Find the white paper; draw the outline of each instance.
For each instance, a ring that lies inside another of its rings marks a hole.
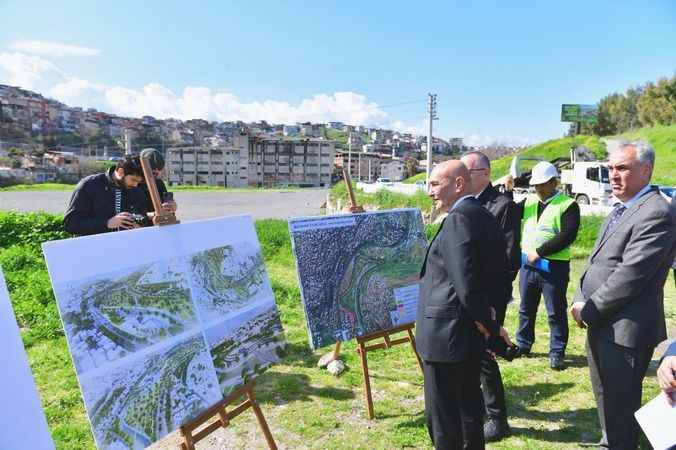
[[[0,409],[0,421],[3,425],[4,430],[0,435],[0,449],[25,450],[53,450],[54,446],[44,413],[42,409],[28,361],[10,301],[3,274],[0,269],[0,340],[3,350],[0,360],[0,397],[4,405]]]
[[[636,419],[653,447],[657,450],[665,450],[676,444],[676,405],[670,406],[667,401],[665,393],[661,392],[658,396],[646,404],[635,413]]]

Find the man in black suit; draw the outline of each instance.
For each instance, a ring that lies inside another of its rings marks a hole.
[[[494,318],[501,327],[504,323],[507,305],[512,296],[512,284],[519,270],[521,259],[519,241],[520,243],[521,214],[516,205],[510,198],[496,190],[491,183],[490,178],[491,173],[490,160],[483,152],[473,151],[462,155],[461,160],[469,170],[471,178],[471,192],[496,220],[505,239],[507,262],[503,284],[496,280],[492,284],[495,288],[495,292],[491,299],[491,306],[495,314]],[[486,420],[484,424],[484,436],[486,441],[497,441],[510,434],[510,429],[508,424],[504,388],[498,364],[490,355],[485,354],[481,364],[481,384],[486,413]]]
[[[433,171],[429,180],[428,193],[435,201],[435,208],[450,211],[428,249],[421,273],[422,285],[416,320],[416,335],[417,347],[423,362],[425,406],[428,430],[436,449],[484,449],[483,420],[484,409],[480,385],[480,368],[488,337],[501,336],[510,345],[509,336],[492,317],[490,307],[494,281],[504,276],[506,260],[504,239],[493,216],[470,194],[470,173],[461,161],[453,160],[439,164]]]

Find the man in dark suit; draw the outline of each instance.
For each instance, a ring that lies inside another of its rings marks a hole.
[[[503,283],[494,282],[495,292],[491,299],[491,306],[495,314],[495,319],[501,327],[504,323],[507,305],[511,299],[512,289],[512,284],[518,272],[521,260],[519,244],[520,240],[521,214],[512,200],[504,194],[500,194],[493,186],[490,181],[491,170],[489,157],[478,151],[473,151],[462,155],[461,160],[469,170],[471,177],[471,192],[496,220],[505,239],[507,264]],[[510,434],[510,430],[507,420],[507,415],[504,388],[498,364],[490,355],[485,354],[481,364],[481,384],[486,413],[486,420],[484,424],[484,436],[486,441],[497,441]]]
[[[655,153],[650,145],[642,141],[633,142],[623,141],[609,156],[610,179],[614,196],[618,201],[614,209],[603,224],[574,298],[570,313],[579,326],[587,328],[587,358],[602,431],[601,448],[622,449],[637,449],[639,429],[633,414],[641,405],[642,381],[656,345],[666,337],[663,297],[663,288],[674,254],[676,238],[675,225],[667,203],[649,183],[655,162]]]
[[[506,262],[504,239],[494,218],[469,192],[469,170],[458,160],[440,163],[432,172],[428,186],[428,193],[434,199],[436,208],[450,211],[428,249],[421,273],[422,285],[416,323],[417,348],[423,361],[425,408],[429,434],[437,449],[484,449],[483,422],[484,410],[480,385],[480,365],[486,347],[485,338],[500,336],[511,346],[508,335],[491,316],[492,283],[503,276]]]

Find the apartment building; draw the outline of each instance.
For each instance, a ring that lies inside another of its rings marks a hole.
[[[208,185],[231,187],[261,186],[270,187],[283,185],[320,186],[330,185],[335,151],[335,142],[318,139],[285,139],[273,137],[250,136],[246,134],[235,134],[224,146],[191,146],[170,148],[167,152],[167,165],[168,181],[173,184]]]
[[[275,137],[255,137],[250,140],[249,165],[249,185],[266,187],[290,184],[304,186],[328,186],[331,182],[335,152],[335,142],[322,139],[286,139]]]

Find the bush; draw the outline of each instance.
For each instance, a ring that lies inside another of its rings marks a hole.
[[[17,244],[38,246],[43,242],[52,240],[68,238],[70,234],[66,232],[63,226],[63,216],[44,213],[32,213],[0,212],[0,248],[7,248]]]

